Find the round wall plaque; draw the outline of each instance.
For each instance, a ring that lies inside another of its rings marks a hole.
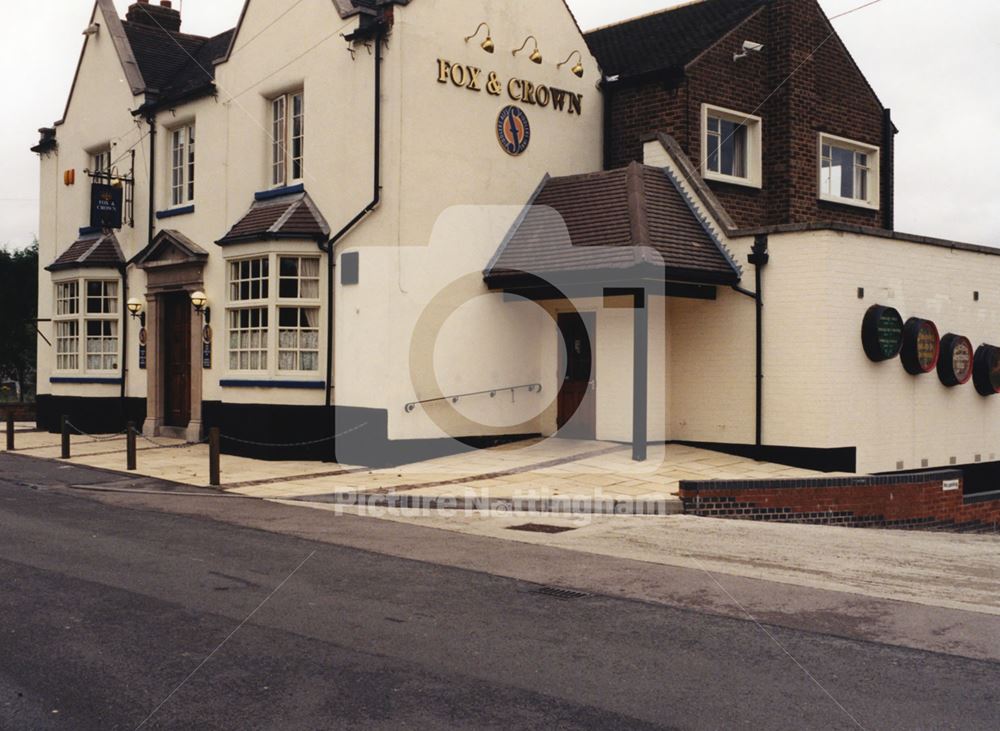
[[[903,332],[903,345],[901,351],[901,357],[905,370],[912,375],[918,375],[931,372],[936,368],[940,354],[940,339],[937,328],[933,322],[917,318],[912,318],[906,322]]]
[[[937,368],[940,380],[945,386],[952,387],[967,384],[972,377],[973,372],[974,348],[968,338],[950,333],[941,338],[941,350]]]
[[[521,154],[529,147],[531,136],[531,130],[529,121],[525,112],[517,106],[507,106],[500,111],[497,121],[497,134],[500,145],[509,155],[516,156]]]
[[[874,305],[867,312],[863,321],[862,334],[862,341],[865,352],[869,359],[875,362],[880,362],[892,359],[898,355],[902,345],[904,324],[901,316],[898,311],[890,307]]]
[[[983,344],[979,347],[975,354],[973,372],[974,385],[978,393],[983,396],[991,396],[1000,393],[1000,349],[995,346]]]

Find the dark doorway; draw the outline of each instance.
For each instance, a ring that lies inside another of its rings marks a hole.
[[[594,439],[596,435],[596,387],[592,336],[596,329],[596,313],[561,313],[558,317],[558,324],[564,346],[561,350],[560,372],[563,376],[563,382],[559,393],[557,424],[560,436],[579,439]]]
[[[187,292],[166,295],[163,299],[163,332],[162,343],[164,386],[164,422],[166,426],[185,427],[189,425],[191,413],[191,302]]]

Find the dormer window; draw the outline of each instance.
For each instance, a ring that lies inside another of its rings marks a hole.
[[[708,105],[702,105],[702,172],[706,179],[753,187],[761,188],[761,119],[755,116]]]
[[[825,134],[819,134],[819,198],[824,200],[874,209],[879,208],[879,148],[850,140]]]
[[[300,182],[304,174],[304,93],[299,91],[275,97],[271,101],[271,187],[281,187]]]

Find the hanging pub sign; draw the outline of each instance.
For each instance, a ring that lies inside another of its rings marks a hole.
[[[971,380],[973,373],[974,350],[971,341],[960,335],[948,333],[941,340],[940,356],[937,367],[939,378],[945,386],[952,387],[966,384]]]
[[[92,228],[105,229],[121,229],[123,220],[123,187],[102,183],[93,183],[92,189],[90,224]]]
[[[984,344],[979,347],[975,354],[973,370],[973,379],[976,390],[981,396],[992,396],[1000,393],[1000,348]]]
[[[147,331],[145,327],[140,329],[138,337],[139,345],[139,368],[144,371],[147,367]]]
[[[903,330],[903,344],[900,352],[903,365],[907,372],[913,375],[919,375],[931,372],[936,368],[940,354],[940,338],[936,325],[931,321],[918,318],[910,318],[906,323]]]
[[[865,353],[869,359],[875,362],[886,361],[896,357],[900,352],[902,345],[904,324],[901,316],[898,311],[890,307],[874,305],[867,312],[863,321],[862,334],[862,341]]]

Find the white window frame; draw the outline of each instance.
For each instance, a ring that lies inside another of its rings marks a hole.
[[[73,277],[54,280],[55,311],[53,318],[56,341],[56,357],[55,372],[60,373],[117,375],[121,372],[122,362],[121,304],[122,289],[120,279],[106,277]],[[88,340],[88,326],[90,322],[109,323],[111,334],[98,336],[101,341],[115,341],[114,350],[106,351],[102,348],[99,353],[100,357],[113,356],[115,368],[88,368],[89,345]],[[108,285],[114,285],[114,295],[108,295],[102,291],[102,312],[88,312],[88,289],[90,283],[100,283],[103,291]],[[76,298],[62,296],[61,287],[76,286]],[[60,343],[76,341],[72,351],[60,352]],[[61,367],[60,361],[62,357],[74,359],[75,364],[70,367]],[[70,324],[75,325],[75,335],[59,334],[62,328],[70,329]],[[110,311],[104,312],[106,305]]]
[[[169,130],[168,142],[169,168],[169,176],[168,193],[170,208],[184,207],[194,203],[195,195],[196,149],[196,124],[192,122]]]
[[[321,371],[323,354],[321,344],[323,335],[322,324],[321,258],[309,252],[288,251],[259,253],[226,259],[226,354],[225,361],[227,372],[235,377],[250,376],[274,378],[315,379]],[[258,369],[238,369],[231,366],[233,320],[234,314],[242,310],[260,310],[266,313],[267,327],[263,329],[266,340],[264,348],[265,367]],[[265,296],[261,286],[259,298],[239,299],[237,288],[241,282],[257,280],[233,279],[233,266],[251,260],[268,261],[267,291]],[[299,259],[298,275],[294,278],[298,283],[297,297],[281,297],[281,282],[292,278],[282,276],[280,267],[282,258]],[[282,309],[311,310],[315,312],[316,327],[302,326],[300,314],[296,328],[281,327],[281,313]],[[301,363],[302,353],[316,353],[316,368],[307,370],[285,370],[281,368],[281,352],[296,352],[296,364]],[[316,277],[302,277],[301,263],[303,259],[317,262]],[[282,347],[281,330],[296,332],[296,347]],[[302,333],[316,330],[316,348],[304,348],[301,341]],[[314,284],[315,297],[302,296],[303,281]]]
[[[269,98],[270,149],[271,147],[269,174],[270,188],[280,188],[302,182],[304,177],[305,123],[304,90],[300,89]]]
[[[701,170],[704,179],[711,180],[760,189],[762,185],[762,128],[763,122],[760,117],[709,104],[701,104]],[[708,166],[709,160],[709,117],[712,117],[744,125],[747,129],[746,177],[734,176],[710,170]]]
[[[880,148],[846,138],[820,132],[817,138],[817,174],[818,196],[820,200],[872,210],[880,210]],[[854,174],[857,175],[858,166],[856,154],[868,155],[868,164],[867,197],[863,199],[859,198],[848,198],[825,191],[823,170],[824,154],[823,147],[827,145],[855,152],[855,161]]]

